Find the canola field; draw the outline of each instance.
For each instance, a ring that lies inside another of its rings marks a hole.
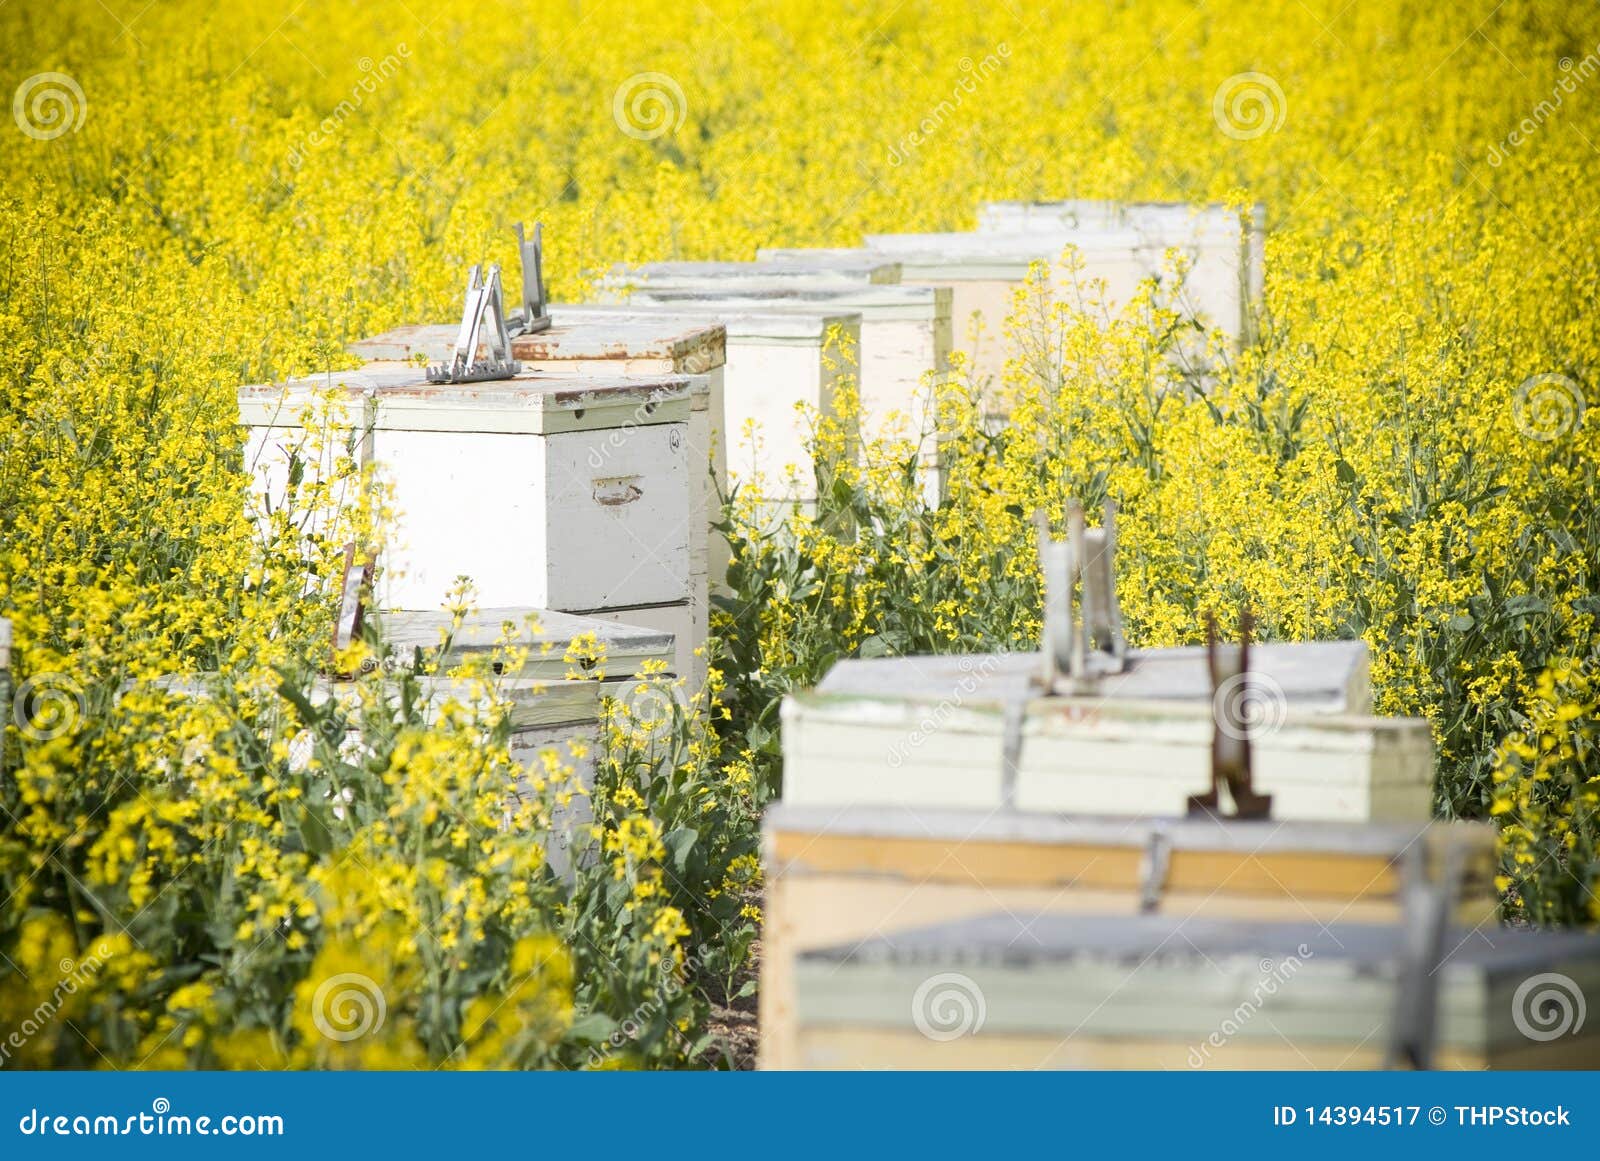
[[[12,620],[15,701],[0,762],[0,1028],[33,1028],[0,1048],[0,1067],[723,1067],[745,1063],[726,1016],[747,1002],[760,919],[757,817],[777,788],[777,699],[847,655],[1032,647],[1040,625],[1031,513],[1111,497],[1121,504],[1120,591],[1133,645],[1198,641],[1205,610],[1248,604],[1269,639],[1365,638],[1380,712],[1426,716],[1438,751],[1436,811],[1500,821],[1506,915],[1548,926],[1600,922],[1600,633],[1600,10],[1562,1],[1229,4],[1131,0],[1014,5],[788,3],[302,4],[14,0],[0,9],[13,118],[0,129],[0,612]],[[353,703],[316,699],[342,546],[383,536],[385,497],[343,459],[262,530],[247,519],[236,386],[349,363],[344,344],[396,325],[456,316],[462,268],[485,257],[513,269],[510,223],[543,221],[551,299],[576,302],[613,262],[752,258],[758,246],[856,245],[864,232],[970,229],[981,200],[1071,198],[1233,203],[1251,208],[1267,239],[1259,340],[1199,386],[1179,381],[1145,302],[1110,320],[1087,303],[1020,294],[1003,384],[954,377],[939,412],[950,452],[949,497],[929,507],[888,440],[856,464],[824,421],[814,448],[827,491],[820,511],[772,535],[737,495],[726,516],[735,554],[711,685],[661,722],[615,705],[600,744],[590,859],[572,883],[547,875],[535,831],[580,790],[552,767],[510,827],[498,813],[511,766],[504,719],[469,697],[432,720],[373,680]],[[980,394],[1012,400],[1008,427],[985,425]],[[332,494],[354,498],[331,525],[318,516]],[[171,679],[199,673],[207,695],[186,697]]]

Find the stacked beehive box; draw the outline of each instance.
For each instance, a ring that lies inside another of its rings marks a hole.
[[[843,310],[860,314],[860,346],[857,356],[861,435],[863,439],[910,439],[917,448],[928,499],[936,503],[941,491],[935,408],[938,390],[948,371],[952,345],[951,294],[948,288],[875,285],[855,286],[767,277],[762,263],[752,263],[748,278],[724,274],[708,279],[666,271],[632,294],[629,302],[679,309],[705,309],[730,312]]]
[[[694,598],[705,577],[694,572],[691,540],[705,541],[704,526],[693,526],[689,427],[692,411],[689,384],[683,376],[657,375],[620,379],[543,375],[456,384],[428,382],[419,367],[371,364],[336,378],[370,415],[366,454],[393,488],[397,513],[392,539],[385,547],[379,602],[385,608],[439,608],[463,575],[471,579],[484,606],[528,605],[573,612],[620,614],[652,609],[677,618],[682,630],[677,672],[695,675]],[[285,385],[291,397],[320,384],[320,380]],[[273,393],[270,387],[244,389],[241,402]],[[271,477],[258,466],[258,487],[271,487]]]
[[[432,707],[449,698],[493,697],[508,706],[511,756],[522,772],[516,787],[508,787],[508,800],[532,793],[532,782],[546,776],[547,756],[566,769],[585,790],[592,788],[604,696],[629,697],[633,675],[648,663],[672,665],[676,648],[672,633],[538,608],[490,608],[468,614],[459,624],[443,611],[391,611],[376,616],[376,631],[389,665],[420,665],[436,674],[423,679],[423,693]],[[570,866],[569,851],[577,829],[591,819],[585,796],[552,796],[552,829],[545,846],[553,868],[563,874]],[[516,675],[494,677],[488,690],[478,691],[473,682],[449,675],[472,657],[503,651],[525,652],[526,661]]]
[[[635,605],[597,604],[581,609],[591,615],[673,631],[679,643],[677,671],[688,677],[692,690],[704,682],[706,664],[703,650],[709,631],[709,595],[721,585],[727,563],[726,540],[710,527],[719,514],[727,482],[724,404],[725,330],[717,323],[656,312],[592,314],[555,308],[549,328],[513,339],[513,352],[527,375],[602,379],[682,377],[688,386],[689,414],[683,437],[689,484],[689,594],[684,600],[655,600]],[[628,474],[603,470],[635,458],[624,450],[637,439],[648,444],[659,421],[657,400],[643,396],[632,414],[615,413],[592,427],[593,439],[585,454],[585,464],[597,476]],[[446,361],[456,339],[455,328],[444,326],[404,327],[352,345],[351,351],[369,360],[366,371],[395,367],[395,361],[422,357],[437,364]]]
[[[839,416],[835,404],[841,380],[856,373],[843,354],[860,346],[861,320],[860,312],[823,305],[805,310],[726,309],[716,306],[638,306],[632,304],[555,307],[556,317],[606,326],[619,319],[650,314],[690,319],[725,331],[727,356],[724,389],[728,479],[730,486],[757,485],[775,507],[815,505],[817,491],[810,450],[811,424],[796,408],[801,404],[824,416]],[[847,443],[856,439],[853,420],[845,425]]]
[[[1005,336],[1006,321],[1015,312],[1016,296],[1036,263],[1050,270],[1050,287],[1057,298],[1074,302],[1094,284],[1103,284],[1102,303],[1114,312],[1130,301],[1145,280],[1155,279],[1162,303],[1207,329],[1219,330],[1237,345],[1251,340],[1260,285],[1260,235],[1246,231],[1239,213],[1219,207],[1145,204],[1123,207],[1114,203],[1064,202],[1032,204],[996,203],[983,212],[979,233],[867,234],[862,250],[762,249],[763,259],[790,261],[846,260],[874,253],[901,262],[901,284],[950,288],[956,349],[964,353],[975,382],[985,389],[998,415],[1006,410],[1003,388],[1006,362],[1016,352]],[[1187,366],[1203,366],[1204,340],[1197,336],[1178,353]],[[1177,251],[1188,266],[1180,285],[1171,267],[1170,251]]]

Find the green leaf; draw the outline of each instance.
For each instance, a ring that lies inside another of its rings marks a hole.
[[[684,869],[689,853],[698,837],[698,831],[689,827],[679,827],[667,833],[663,838],[663,843],[668,852],[674,867],[681,873]]]

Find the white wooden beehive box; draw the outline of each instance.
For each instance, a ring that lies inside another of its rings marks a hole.
[[[532,794],[535,782],[544,776],[547,757],[567,768],[586,791],[593,788],[603,697],[624,696],[647,661],[673,666],[676,645],[670,632],[545,609],[520,607],[473,610],[453,629],[451,615],[442,611],[391,611],[376,615],[378,634],[391,664],[428,663],[440,672],[423,680],[432,707],[450,698],[469,702],[485,695],[472,682],[447,675],[475,655],[488,654],[506,645],[528,652],[520,672],[493,680],[491,695],[509,704],[511,757],[521,770],[515,794]],[[576,829],[592,820],[587,799],[576,795],[563,806],[555,805],[546,853],[556,873],[566,875],[572,866],[569,851]],[[569,646],[581,640],[573,660],[567,660]]]
[[[764,496],[777,504],[816,502],[810,443],[810,426],[796,409],[801,403],[825,415],[835,415],[834,399],[842,377],[858,375],[857,367],[843,362],[840,346],[859,351],[862,316],[857,312],[821,307],[812,310],[774,309],[728,310],[671,305],[657,307],[631,304],[553,307],[562,317],[601,320],[644,313],[712,320],[724,326],[727,338],[724,396],[729,486],[759,482]],[[787,467],[794,466],[798,479],[791,485]]]
[[[525,371],[595,377],[682,375],[689,387],[688,460],[691,473],[692,526],[701,531],[690,539],[692,581],[688,607],[655,610],[640,617],[678,634],[682,663],[696,689],[704,680],[706,664],[702,650],[708,631],[710,593],[724,588],[729,549],[725,537],[711,527],[719,519],[727,482],[724,406],[725,331],[720,324],[702,318],[681,318],[658,314],[607,314],[600,318],[554,306],[549,329],[513,338],[513,353]],[[400,328],[351,345],[351,352],[372,360],[409,359],[422,354],[431,364],[447,361],[457,336],[455,326],[430,325]],[[608,459],[631,428],[625,424],[602,444],[599,453]]]
[[[679,374],[690,381],[690,465],[704,465],[696,501],[707,524],[707,537],[693,545],[697,561],[714,585],[720,585],[726,572],[726,542],[709,528],[729,480],[722,398],[727,345],[722,326],[697,320],[677,320],[656,315],[616,315],[604,318],[575,317],[563,307],[554,307],[550,328],[513,339],[514,355],[527,371],[607,377]],[[403,326],[349,345],[350,353],[379,363],[423,357],[432,364],[447,361],[456,341],[456,326]]]
[[[1210,318],[1231,337],[1247,342],[1253,340],[1264,281],[1264,208],[1256,206],[1247,221],[1239,211],[1223,205],[1091,200],[1065,200],[1049,202],[990,202],[979,207],[978,230],[985,234],[1063,233],[1083,237],[1131,231],[1151,246],[1181,250],[1192,263],[1186,286],[1187,295],[1200,314]]]
[[[859,383],[862,440],[884,437],[911,438],[918,444],[928,498],[936,504],[941,487],[936,429],[937,389],[948,373],[952,341],[950,288],[943,287],[794,285],[758,276],[747,280],[732,280],[707,288],[648,288],[635,292],[632,303],[687,308],[706,307],[721,310],[779,309],[801,311],[841,309],[860,313]]]
[[[238,407],[245,438],[244,466],[251,479],[248,506],[252,518],[260,521],[285,502],[292,469],[298,463],[303,481],[333,480],[341,460],[358,469],[370,463],[373,449],[372,426],[375,414],[372,382],[346,371],[306,379],[239,387]],[[346,485],[333,485],[328,508],[354,499],[356,483],[353,476]],[[309,409],[318,424],[327,424],[322,440],[311,440],[302,421]],[[311,514],[319,524],[331,517],[331,510]]]
[[[688,429],[691,408],[688,385],[682,377],[659,376],[612,380],[579,376],[524,375],[515,379],[457,384],[428,384],[418,372],[409,382],[387,384],[377,392],[376,461],[393,487],[398,514],[392,543],[386,551],[381,603],[396,608],[440,607],[460,576],[470,577],[484,606],[531,605],[574,612],[680,602],[692,599],[693,510]]]
[[[1113,308],[1131,299],[1143,279],[1160,269],[1160,254],[1140,248],[1136,235],[1105,236],[1079,249],[1084,268],[1073,276],[1061,262],[1063,246],[1045,235],[1014,235],[942,234],[869,236],[867,253],[880,251],[900,261],[903,284],[949,288],[952,295],[953,348],[965,354],[973,381],[993,397],[998,397],[1010,351],[1006,335],[1006,322],[1014,310],[1016,292],[1025,284],[1033,264],[1040,261],[1054,271],[1057,294],[1069,294],[1076,281],[1105,280],[1107,301]],[[761,250],[762,256],[797,258],[812,252],[804,250]],[[849,250],[822,253],[857,253]]]
[[[1122,815],[1182,815],[1189,796],[1209,790],[1212,725],[1211,691],[1202,649],[1187,648],[1132,653],[1130,671],[1106,682],[1094,696],[1037,697],[1028,684],[1039,664],[1036,654],[986,655],[840,662],[815,691],[786,698],[783,709],[784,801],[800,805],[894,805]],[[1273,818],[1342,821],[1427,819],[1431,805],[1432,747],[1428,724],[1418,719],[1371,717],[1363,643],[1261,644],[1252,649],[1252,682],[1259,720],[1252,733],[1256,790],[1272,795]],[[1007,759],[1007,728],[1016,729],[1016,756]],[[1008,727],[1007,716],[1022,711],[1021,727]]]

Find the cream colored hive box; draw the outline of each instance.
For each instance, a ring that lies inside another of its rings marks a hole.
[[[627,304],[553,308],[561,317],[599,322],[642,312],[708,321],[725,327],[727,342],[724,394],[729,486],[761,482],[764,497],[780,503],[814,504],[816,495],[808,425],[795,408],[802,403],[825,415],[835,414],[834,401],[841,376],[857,374],[840,356],[839,346],[859,350],[861,324],[860,313],[826,308],[809,311],[691,309],[681,306],[650,307]],[[796,470],[793,484],[786,468],[792,465]]]
[[[1184,813],[1188,797],[1210,788],[1212,697],[1203,648],[1133,651],[1127,672],[1105,678],[1094,696],[1036,697],[1029,682],[1041,663],[1033,653],[841,661],[814,690],[784,700],[784,800],[794,804],[855,804],[980,807],[1134,815]],[[1334,821],[1424,820],[1431,815],[1432,747],[1427,724],[1418,719],[1371,717],[1366,648],[1361,642],[1259,644],[1252,649],[1252,701],[1261,717],[1252,734],[1255,788],[1271,795],[1274,818]],[[1019,713],[1014,763],[1006,757],[1008,712]]]
[[[1222,205],[1069,200],[1052,202],[992,202],[980,206],[978,228],[981,234],[1011,235],[1041,233],[1086,238],[1132,231],[1149,247],[1179,249],[1191,263],[1184,296],[1198,317],[1209,319],[1234,340],[1252,341],[1264,283],[1264,208],[1254,207],[1248,219],[1238,211]]]
[[[676,606],[681,626],[679,670],[688,673],[693,662],[696,584],[688,422],[691,414],[689,383],[679,375],[610,380],[591,376],[525,375],[515,379],[458,384],[428,383],[419,367],[393,363],[372,363],[337,377],[348,389],[372,395],[372,460],[393,490],[396,518],[383,560],[380,603],[399,608],[441,608],[462,575],[473,581],[476,602],[488,606],[529,606],[610,614],[643,606]]]
[[[950,288],[954,349],[965,354],[974,382],[994,397],[1003,385],[1006,362],[1011,353],[1005,324],[1013,312],[1016,293],[1024,285],[1034,263],[1043,263],[1055,273],[1053,284],[1058,294],[1069,294],[1074,278],[1060,262],[1066,240],[1032,235],[948,234],[868,236],[866,253],[880,252],[901,262],[901,284]],[[1114,307],[1131,299],[1143,278],[1159,271],[1161,254],[1141,247],[1137,236],[1131,233],[1103,236],[1079,249],[1085,267],[1076,280],[1105,279],[1108,300]],[[800,258],[810,254],[858,255],[858,250],[795,250],[761,250],[763,257]]]
[[[670,307],[707,308],[732,311],[774,309],[806,311],[841,309],[860,313],[859,381],[861,438],[910,438],[918,445],[929,501],[937,503],[940,491],[938,446],[935,439],[937,392],[948,373],[952,341],[950,289],[938,287],[876,286],[838,288],[815,285],[796,286],[765,277],[703,288],[647,288],[636,293],[630,301]]]
[[[471,577],[483,606],[528,605],[579,612],[690,602],[693,598],[693,512],[688,425],[692,405],[684,378],[664,376],[609,380],[583,376],[528,375],[514,379],[460,384],[428,384],[418,374],[409,383],[388,383],[377,393],[376,459],[394,488],[398,516],[384,576],[383,603],[390,608],[441,607],[459,576]]]
[[[720,494],[726,490],[726,444],[723,414],[723,384],[725,360],[725,333],[720,325],[656,315],[622,315],[603,318],[570,317],[564,307],[551,310],[552,325],[543,331],[514,337],[513,353],[525,371],[602,377],[680,375],[689,379],[691,399],[690,434],[692,463],[705,464],[697,501],[709,527],[705,545],[696,545],[714,582],[720,585],[726,564],[726,542],[709,530],[711,515],[720,511]],[[449,361],[457,336],[458,326],[431,324],[398,328],[348,346],[349,352],[381,364],[420,358],[433,365]]]
[[[391,665],[424,664],[437,672],[422,679],[424,694],[435,711],[448,699],[471,703],[489,696],[508,705],[511,757],[521,772],[506,809],[509,818],[516,798],[534,793],[532,782],[547,777],[546,759],[559,761],[586,790],[593,788],[603,697],[622,694],[634,684],[630,678],[649,662],[672,665],[675,645],[670,634],[537,608],[496,608],[470,611],[453,630],[451,615],[440,611],[387,612],[374,615],[376,633]],[[592,820],[587,798],[576,794],[564,805],[552,799],[552,828],[545,845],[552,870],[565,877],[571,870],[570,846],[577,829]],[[527,659],[517,675],[491,677],[488,683],[449,675],[475,656],[491,654],[503,645],[527,651]],[[591,665],[586,661],[600,651],[604,661]],[[565,660],[575,642],[574,661]]]
[[[1458,902],[1450,917],[1464,929],[1491,928],[1498,912],[1496,829],[1481,823],[1330,823],[1222,820],[1213,818],[1087,817],[983,807],[976,809],[781,804],[769,809],[762,824],[766,883],[761,992],[761,1066],[784,1069],[803,1065],[794,971],[802,954],[822,949],[852,946],[923,925],[964,920],[997,912],[1088,919],[1156,914],[1177,921],[1229,919],[1265,922],[1382,924],[1399,922],[1410,886],[1434,881],[1450,866],[1460,874]]]
[[[330,481],[331,489],[326,510],[314,514],[318,524],[326,524],[340,504],[355,502],[357,479],[353,476],[345,483],[333,483],[341,459],[358,469],[372,461],[375,403],[370,383],[352,380],[347,373],[332,373],[312,378],[279,383],[243,386],[238,389],[239,416],[245,434],[244,465],[252,480],[247,510],[258,522],[285,503],[293,464],[298,464],[300,478],[305,482]],[[314,445],[301,421],[308,410],[325,426],[323,438]]]
[[[999,912],[978,918],[938,924],[807,953],[798,964],[796,1065],[816,1069],[1175,1069],[1371,1070],[1395,1066],[1418,1034],[1397,1016],[1406,972],[1405,932],[1399,924],[1218,921],[1149,916],[1077,917]],[[1600,1068],[1600,1033],[1578,1015],[1600,1000],[1600,937],[1588,933],[1461,929],[1445,933],[1441,959],[1432,974],[1434,1016],[1426,1064],[1443,1070]],[[1568,1033],[1552,1036],[1529,1024],[1528,985],[1542,982],[1567,1004]]]

